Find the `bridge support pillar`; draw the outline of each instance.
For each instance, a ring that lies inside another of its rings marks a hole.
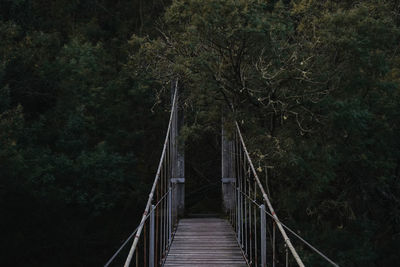
[[[234,173],[234,145],[233,141],[229,140],[226,134],[226,130],[224,128],[224,120],[222,117],[222,125],[221,142],[222,162],[221,160],[222,168],[222,180],[221,178],[222,186],[222,190],[224,211],[227,213],[231,212],[235,206],[235,181],[236,181]]]
[[[171,128],[171,171],[171,178],[170,182],[172,187],[172,203],[173,201],[172,210],[172,216],[175,221],[178,216],[182,216],[184,214],[185,190],[185,173],[184,144],[179,138],[179,135],[184,123],[184,119],[183,110],[179,108],[179,103],[180,89],[177,81],[172,82],[171,89],[171,96],[173,97],[175,90],[178,90],[176,102],[178,103],[175,107]]]

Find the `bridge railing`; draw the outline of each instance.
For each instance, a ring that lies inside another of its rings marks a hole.
[[[238,242],[242,250],[244,256],[249,266],[289,266],[289,262],[294,260],[298,266],[304,267],[304,264],[293,245],[286,232],[287,231],[297,238],[312,250],[317,253],[329,263],[334,266],[339,266],[302,238],[280,221],[259,178],[246,146],[238,123],[235,121],[234,148],[232,151],[232,158],[235,176],[236,176],[234,186],[232,187],[234,199],[234,208],[230,210],[230,221],[236,232]]]
[[[230,210],[230,220],[236,232],[238,242],[249,266],[268,266],[275,266],[279,262],[283,262],[288,263],[289,251],[292,256],[299,266],[304,266],[302,261],[287,235],[285,230],[281,224],[260,181],[245,144],[240,129],[239,124],[235,122],[234,148],[232,157],[235,175],[236,179],[232,194],[235,202],[234,208]],[[272,216],[271,220],[267,220],[267,209]],[[277,235],[276,229],[279,230],[280,236]],[[278,245],[283,243],[283,247]],[[267,243],[267,235],[269,242]]]
[[[177,108],[178,96],[177,89],[178,83],[176,80],[174,84],[174,91],[170,116],[166,135],[160,160],[157,171],[149,196],[141,221],[134,233],[134,239],[128,255],[126,259],[124,267],[132,265],[138,267],[150,267],[161,266],[164,261],[172,241],[173,232],[177,222],[177,209],[174,191],[177,184],[171,182],[172,170],[176,154],[176,147],[177,145],[171,132],[174,124],[177,120]]]

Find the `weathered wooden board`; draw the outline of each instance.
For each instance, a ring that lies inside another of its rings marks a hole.
[[[216,266],[221,267],[246,267],[247,265],[244,259],[241,251],[238,245],[232,228],[226,220],[214,218],[197,218],[193,219],[180,219],[176,233],[164,266],[169,267],[203,267],[207,266],[212,267]]]

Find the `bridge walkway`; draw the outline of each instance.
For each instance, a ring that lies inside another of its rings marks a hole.
[[[176,232],[164,266],[169,267],[203,267],[207,266],[212,267],[216,266],[221,267],[244,267],[248,266],[245,261],[241,250],[237,242],[234,231],[228,221],[216,218],[194,218],[192,219],[181,219],[178,224]]]

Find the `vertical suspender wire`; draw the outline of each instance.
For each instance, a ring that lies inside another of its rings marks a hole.
[[[171,207],[171,200],[170,195],[166,196],[165,205],[165,218],[164,231],[165,235],[164,252],[164,259],[165,261],[167,251],[169,246],[170,238],[170,229],[171,219],[169,215]],[[177,127],[177,105],[176,105],[172,108],[174,108],[174,114],[172,122],[173,126],[172,128],[173,134],[172,136],[171,134],[171,155],[170,163],[175,165],[177,161],[176,157],[177,145],[176,135]],[[171,173],[167,180],[166,179],[165,188],[165,192],[170,192],[167,194],[172,194],[173,193],[168,190],[171,188],[171,178],[175,178],[177,177],[172,177],[172,164],[171,167]],[[176,101],[180,101],[178,96]],[[168,167],[165,171],[169,172]],[[175,93],[177,90],[177,88],[175,88]]]
[[[240,235],[241,235],[240,239],[242,248],[244,247],[244,242],[243,237],[244,239],[243,228],[243,194],[240,192],[243,192],[243,169],[242,154],[242,150],[240,146],[239,147],[239,163],[240,181],[240,191],[238,192],[240,201]]]
[[[249,228],[248,230],[249,222],[249,213],[248,206],[249,202],[247,197],[245,197],[245,211],[246,217],[245,226],[246,232],[245,230],[246,238],[246,251],[249,256]],[[245,196],[247,196],[249,194],[248,183],[249,178],[246,169],[246,161],[245,164],[245,178],[246,176],[245,183]]]
[[[251,160],[246,147],[242,136],[240,130],[238,123],[235,121],[236,126],[239,137],[243,148],[250,165],[251,169],[253,172],[256,181],[259,186],[260,189],[263,197],[268,206],[269,209],[283,237],[285,242],[288,246],[291,252],[297,263],[300,267],[305,267],[305,266],[291,242],[277,216],[267,195],[259,179],[253,164]]]
[[[166,156],[166,175],[167,187],[170,188],[171,184],[171,182],[169,172],[169,165],[170,157],[169,153],[167,153]],[[169,214],[170,214],[170,200],[168,197],[168,214],[168,229],[170,229],[171,222]],[[169,231],[168,232],[168,236],[170,236]],[[169,237],[168,239],[168,245],[169,243]],[[169,194],[172,192],[169,191],[167,192],[170,192]],[[168,151],[169,151],[168,147],[167,146]]]
[[[231,178],[235,178],[236,177],[235,172],[234,156],[234,152],[235,144],[234,146],[235,138],[233,137],[231,150],[230,151],[231,169],[232,173],[231,174]],[[232,212],[230,218],[230,222],[233,229],[235,230],[234,218],[235,214],[234,209],[234,201],[231,201],[231,205],[230,207]],[[235,194],[235,190],[233,190],[232,192],[231,190],[232,197],[234,200]],[[231,188],[235,188],[235,184],[237,183],[233,183]]]
[[[246,174],[245,169],[245,165],[244,154],[242,154],[242,158],[241,160],[242,168],[241,166],[242,172],[242,187],[241,191],[242,201],[241,203],[242,207],[242,233],[243,247],[246,255],[246,244],[247,240],[246,231],[246,198],[243,194],[243,193],[245,189]]]
[[[175,111],[173,120],[172,124],[173,122],[174,127],[172,127],[173,135],[171,135],[171,161],[170,159],[171,164],[170,183],[172,178],[178,178],[172,176],[176,175],[176,171],[175,169],[177,165],[177,139],[178,123],[177,125],[178,120],[177,113],[177,106],[174,107]],[[174,204],[172,209],[177,213],[177,206],[178,205]],[[178,190],[176,186],[173,188],[174,192],[174,196],[175,194],[175,190]],[[177,100],[178,102],[179,100],[179,96]],[[177,183],[173,184],[176,185],[176,184]]]
[[[168,193],[168,223],[168,252],[171,245],[172,237],[172,216],[171,212],[172,204],[172,188],[171,184],[169,184]]]
[[[242,190],[243,201],[244,219],[243,223],[244,227],[243,235],[244,233],[244,249],[246,257],[248,256],[247,251],[247,218],[246,214],[247,208],[247,198],[245,197],[246,193],[246,184],[247,176],[245,164],[246,163],[244,157],[243,158],[243,192]]]
[[[238,193],[239,188],[240,184],[240,180],[239,163],[239,145],[237,133],[235,131],[235,140],[236,138],[235,145],[235,159],[236,179],[236,183],[235,187],[236,187],[235,193],[236,199],[236,227],[237,239],[239,242],[240,238],[240,224],[239,215],[240,217],[239,204],[240,206],[239,197],[240,197]]]
[[[248,200],[249,207],[248,205],[249,217],[249,242],[250,250],[249,255],[250,261],[252,264],[254,259],[253,256],[253,252],[252,239],[253,241],[252,234],[253,234],[252,229],[252,211],[251,207],[252,203],[249,201]],[[251,197],[251,187],[250,178],[248,182],[249,193],[249,197]]]
[[[236,132],[234,135],[233,158],[233,162],[234,166],[233,165],[234,173],[235,182],[234,185],[234,198],[235,196],[234,215],[235,225],[234,229],[236,234],[238,230],[237,225],[237,191],[238,181],[237,162],[237,148],[236,143],[237,145],[236,138]]]
[[[240,197],[238,193],[239,191],[239,184],[237,184],[235,198],[236,196],[236,236],[239,243],[240,243],[240,210],[239,211],[240,205],[240,201],[239,197]]]
[[[165,228],[165,235],[164,252],[164,259],[165,261],[166,253],[166,249],[168,245],[168,198],[167,196],[164,200],[165,210],[165,224],[164,222]],[[165,190],[165,194],[167,194],[168,190],[168,186],[169,182],[166,174],[167,170],[167,166],[165,163],[165,170],[164,168],[165,174],[164,182]]]
[[[165,198],[164,199],[164,208],[165,206],[164,213],[164,237],[165,235],[163,251],[164,256],[164,260],[165,260],[166,246],[167,248],[168,240],[168,214],[168,197],[167,197]],[[167,194],[168,190],[168,184],[167,177],[165,177],[164,180],[165,194]],[[166,164],[165,167],[164,171],[166,172]]]
[[[237,156],[238,166],[238,193],[237,191],[238,197],[238,209],[239,215],[238,213],[239,218],[238,223],[239,223],[238,227],[239,231],[239,239],[241,243],[242,237],[242,226],[241,215],[242,217],[241,210],[241,196],[240,192],[241,188],[241,181],[242,183],[241,177],[241,173],[240,156],[241,150],[240,152],[240,148],[238,145],[238,152]],[[239,146],[239,143],[238,144]]]
[[[163,210],[163,235],[162,252],[162,258],[164,262],[165,256],[166,236],[166,226],[165,228],[166,222],[166,199],[164,198],[162,202]],[[165,196],[166,192],[165,188],[166,184],[166,178],[164,174],[162,186],[163,188],[163,196]],[[165,165],[164,163],[163,170],[165,174]]]
[[[168,161],[168,169],[167,173],[168,181],[169,186],[172,186],[171,177],[172,179],[172,162],[171,153],[170,142],[169,146]],[[174,208],[173,203],[175,202],[173,201],[172,200],[171,207],[171,211],[170,211],[172,215],[172,220],[171,222],[173,226],[175,222],[174,212],[173,214]],[[174,189],[173,187],[171,193],[173,197],[174,195]]]
[[[164,209],[165,215],[164,216],[165,234],[164,249],[163,247],[164,259],[165,257],[165,252],[168,241],[167,239],[168,234],[167,230],[168,218],[167,214],[168,204],[168,197],[165,197],[163,203],[164,203],[165,211]],[[167,153],[164,165],[164,178],[165,194],[167,194],[168,183],[167,170]]]
[[[157,205],[156,210],[156,232],[155,239],[156,237],[155,244],[155,265],[158,266],[159,260],[158,250],[159,236],[159,205]],[[157,204],[159,200],[159,193],[160,187],[158,183],[157,188]]]
[[[163,251],[164,233],[164,226],[163,228],[164,222],[164,198],[163,200],[164,192],[164,185],[163,187],[164,181],[164,177],[162,177],[162,179],[160,181],[160,189],[162,200],[161,198],[160,207],[160,246],[160,263],[162,262],[163,256]],[[164,165],[162,169],[163,171],[164,167]]]
[[[258,242],[257,235],[257,207],[258,206],[254,205],[254,228],[255,236],[254,240],[255,244],[255,265],[253,266],[258,266],[258,262],[257,251],[258,248],[257,243]],[[255,182],[254,183],[254,200],[256,203],[257,193],[257,186]]]
[[[235,157],[236,177],[237,182],[236,185],[236,211],[237,219],[236,226],[237,240],[240,242],[240,197],[239,193],[240,181],[239,160],[239,145],[237,133],[235,131],[236,143]]]
[[[170,185],[172,186],[171,193],[171,202],[172,200],[171,206],[172,222],[172,232],[174,231],[175,227],[174,207],[173,209],[174,206],[175,201],[176,202],[175,198],[175,194],[173,193],[175,189],[175,185],[173,184]],[[172,240],[173,236],[171,232],[171,246],[172,244]]]
[[[234,188],[235,204],[235,219],[234,217],[235,223],[235,230],[236,234],[238,232],[237,221],[237,205],[238,207],[237,198],[237,191],[238,181],[237,160],[237,137],[235,132],[234,152],[234,158],[235,182]]]
[[[233,139],[232,143],[231,141],[230,157],[230,161],[234,164],[234,156],[235,150],[234,152],[235,146],[235,139]],[[231,223],[234,229],[235,229],[235,210],[234,206],[231,206]],[[232,191],[231,193],[233,198],[235,197],[235,194],[236,182],[234,182],[231,187]],[[231,179],[232,178],[236,177],[235,166],[236,165],[232,165],[234,166],[231,166],[232,175]]]
[[[238,193],[239,197],[239,220],[240,226],[239,224],[240,232],[240,245],[242,249],[243,247],[243,232],[242,221],[243,223],[242,216],[242,196],[240,192],[242,191],[242,176],[241,159],[241,155],[240,146],[239,148],[239,189]]]
[[[231,207],[230,205],[230,217],[229,215],[230,222],[234,229],[233,218],[234,214],[233,209],[232,205]],[[232,144],[234,143],[231,142],[230,156],[230,160],[232,164],[234,162],[233,160],[232,153],[233,148]],[[231,177],[231,178],[235,177],[234,174],[234,169],[231,165],[231,172],[232,170]],[[234,196],[234,191],[231,191],[232,197]],[[231,188],[234,187],[233,183],[231,187]]]
[[[177,135],[175,131],[177,131],[177,108],[175,105],[174,110],[175,112],[172,121],[173,126],[171,130],[173,131],[173,135],[171,135],[171,152],[170,157],[171,155],[170,162],[171,166],[169,167],[171,168],[170,171],[169,183],[171,183],[171,179],[173,178],[177,178],[178,177],[173,177],[175,174],[175,169],[173,168],[176,168],[177,158],[176,159],[177,154],[176,141],[177,143],[176,137]],[[177,212],[176,208],[178,208],[174,205],[172,209],[176,212]],[[179,101],[179,95],[177,98],[177,101]],[[173,188],[173,190],[178,190],[175,188]],[[177,89],[176,87],[175,91]],[[175,191],[174,194],[175,196]]]
[[[163,257],[165,261],[165,254],[167,243],[167,238],[168,232],[167,234],[167,229],[166,225],[168,224],[168,220],[167,213],[168,206],[167,205],[168,199],[167,197],[163,199],[164,209],[164,240],[163,253]],[[167,176],[167,153],[166,156],[164,164],[164,195],[167,194],[167,185],[168,181]],[[174,113],[175,115],[175,112]]]
[[[145,210],[142,216],[141,223],[140,221],[139,227],[134,239],[127,258],[125,262],[124,267],[129,267],[135,250],[137,246],[141,232],[152,202],[155,189],[159,179],[161,168],[162,163],[162,159],[164,158],[166,152],[166,148],[169,134],[170,134],[171,125],[171,121],[174,113],[173,110],[177,96],[177,90],[175,90],[173,99],[171,112],[170,116],[170,120],[168,124],[168,127],[166,136],[162,152],[160,161],[154,182],[146,206]],[[175,88],[177,88],[178,79],[175,82]]]
[[[242,192],[245,190],[245,184],[246,176],[244,164],[244,156],[242,153],[241,163],[242,179],[241,177],[242,183],[241,192],[242,202],[241,200],[242,219],[242,239],[243,247],[246,254],[246,231],[245,227],[246,221],[246,213],[245,215],[246,208],[245,210],[246,204],[246,199]]]
[[[274,221],[273,223],[273,240],[272,244],[273,248],[272,247],[273,251],[272,262],[272,267],[275,267],[276,259],[276,225]]]
[[[165,194],[167,194],[167,190],[166,189],[168,181],[167,172],[167,153],[166,156],[164,164],[164,169],[163,167],[164,173],[164,178],[163,187],[164,192],[163,196],[164,196],[163,202],[162,202],[164,207],[163,212],[163,227],[164,225],[163,232],[164,233],[163,236],[163,258],[165,261],[165,250],[167,242],[167,238],[166,226],[164,226],[168,223],[167,220],[167,215],[166,217],[167,209],[167,197],[165,197]],[[175,116],[175,111],[174,114]]]
[[[166,169],[165,173],[166,179],[167,188],[169,188],[171,184],[169,173],[169,153],[166,153],[166,165],[165,169]],[[167,201],[169,204],[167,205],[168,209],[168,213],[167,211],[168,217],[168,229],[171,222],[170,223],[169,211],[170,213],[169,199],[168,197]],[[168,239],[168,245],[169,243],[169,237]],[[169,230],[168,232],[168,237],[169,235]],[[168,150],[168,147],[167,148]]]
[[[241,192],[242,200],[242,212],[243,224],[242,222],[243,228],[242,232],[243,236],[243,246],[245,255],[247,256],[247,250],[246,246],[247,242],[246,227],[246,200],[245,193],[243,193],[246,189],[246,177],[244,157],[242,157],[242,188]]]
[[[238,197],[237,191],[239,182],[238,178],[237,161],[237,143],[238,145],[237,139],[237,135],[235,131],[234,136],[234,148],[235,146],[234,153],[234,161],[235,179],[235,219],[235,228],[236,236],[238,237]]]
[[[166,226],[165,228],[166,222],[166,199],[164,198],[162,202],[163,210],[163,235],[162,252],[162,258],[164,262],[165,256],[166,238]],[[162,183],[163,191],[163,197],[166,193],[166,189],[165,191],[166,183],[166,178],[164,175],[163,180],[163,185]],[[163,167],[163,171],[165,174],[165,163]]]
[[[246,168],[246,161],[244,156],[244,193],[245,194],[244,199],[245,200],[244,203],[245,219],[244,223],[245,227],[245,249],[247,257],[248,255],[248,231],[247,227],[248,223],[248,220],[247,215],[248,217],[247,208],[247,201],[248,201],[247,197],[245,197],[247,194],[247,182],[248,178]]]
[[[242,218],[241,199],[241,193],[240,195],[242,179],[241,172],[241,158],[240,154],[241,154],[239,143],[238,144],[238,183],[238,193],[237,191],[238,197],[238,209],[239,215],[238,213],[239,218],[238,223],[239,223],[238,228],[239,226],[239,238],[241,249],[242,247]]]
[[[163,228],[164,220],[164,208],[163,204],[164,200],[162,198],[160,205],[160,251],[159,249],[160,256],[160,263],[162,262],[163,256],[163,245],[164,235],[163,231],[164,227]],[[161,199],[164,195],[164,189],[163,184],[164,182],[162,178],[160,181],[160,185]]]
[[[236,191],[235,195],[236,199],[236,226],[237,240],[240,240],[239,235],[239,197],[238,193],[240,180],[239,179],[238,160],[238,148],[237,135],[235,132],[235,172],[236,170],[235,177],[236,183],[235,187]]]
[[[172,164],[173,160],[172,155],[171,140],[169,143],[169,147],[167,148],[169,148],[168,159],[168,179],[170,186],[172,183],[171,184],[172,172]],[[172,212],[174,211],[173,205],[172,207]],[[174,213],[172,213],[173,219],[174,218]],[[174,192],[175,191],[170,192],[174,195]],[[175,220],[175,219],[172,220],[176,221]],[[174,188],[172,189],[174,190]],[[171,136],[170,137],[171,139]]]
[[[169,182],[172,186],[172,166],[173,162],[172,153],[172,149],[170,146],[169,161],[169,170],[168,174],[169,178]],[[172,212],[174,224],[176,223],[175,212],[175,204],[174,204],[176,200],[174,198],[172,205]],[[173,197],[175,196],[175,193],[176,187],[173,187],[171,192]]]
[[[232,226],[233,224],[233,219],[232,221],[233,212],[231,206],[229,209],[229,221],[231,224]],[[232,193],[234,192],[229,192]]]
[[[172,168],[174,168],[177,166],[178,158],[178,152],[177,141],[175,137],[177,136],[177,132],[174,134],[174,138],[175,138],[171,144],[172,150]],[[178,118],[176,112],[177,114],[177,107],[175,107],[175,111],[176,111],[174,115],[175,117],[173,121],[174,125],[173,130],[176,131],[178,131]],[[178,215],[178,206],[176,204],[175,208]],[[178,95],[177,101],[179,101],[179,97]],[[176,172],[171,175],[176,175]],[[171,177],[174,178],[181,178],[179,177]],[[178,190],[177,188],[174,190]]]

